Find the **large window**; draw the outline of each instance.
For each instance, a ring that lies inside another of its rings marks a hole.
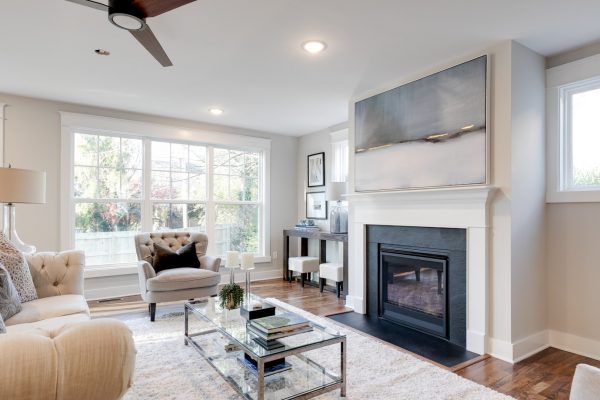
[[[600,77],[597,73],[600,69],[600,60],[587,58],[551,68],[546,71],[547,155],[547,186],[546,201],[551,203],[556,202],[600,202],[600,129]]]
[[[600,112],[600,79],[565,86],[561,90],[561,115],[562,141],[561,145],[562,155],[562,176],[561,189],[565,191],[600,190]]]
[[[86,129],[69,129],[68,139],[71,143],[69,176],[71,197],[66,208],[71,216],[71,238],[73,246],[86,252],[86,264],[92,266],[116,266],[136,262],[133,236],[140,231],[183,230],[206,232],[209,236],[209,251],[215,255],[223,255],[228,250],[251,251],[261,258],[268,255],[265,232],[266,149],[223,144],[207,143],[111,133]]]

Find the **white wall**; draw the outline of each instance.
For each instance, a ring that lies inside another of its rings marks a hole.
[[[297,191],[295,179],[297,168],[296,160],[298,139],[293,137],[188,121],[57,102],[23,97],[0,93],[0,103],[6,103],[5,114],[5,164],[10,163],[15,167],[28,168],[47,172],[47,203],[43,205],[17,205],[17,226],[19,234],[25,242],[36,245],[39,251],[55,251],[59,249],[59,232],[61,219],[59,215],[60,165],[60,141],[61,125],[58,111],[64,111],[81,113],[198,129],[260,137],[271,139],[271,209],[270,222],[271,236],[270,241],[271,251],[278,251],[279,258],[267,264],[260,264],[254,276],[258,277],[281,276],[282,266],[281,256],[283,248],[282,241],[282,230],[293,225],[296,221],[297,213]],[[98,297],[131,294],[137,291],[137,275],[126,275],[117,277],[86,279],[86,294],[90,297]]]
[[[518,43],[514,42],[512,46],[512,97],[511,105],[512,113],[511,172],[512,176],[511,261],[511,336],[515,358],[520,358],[540,350],[548,344],[545,332],[547,325],[546,298],[546,269],[545,170],[546,147],[545,142],[545,61],[543,57]]]
[[[600,359],[600,320],[598,316],[598,307],[600,303],[600,291],[597,286],[600,281],[600,203],[596,202],[547,203],[547,222],[548,226],[547,241],[548,276],[548,323],[551,346]],[[547,82],[548,100],[557,98],[550,93],[556,90],[555,85],[573,82],[600,75],[600,55],[584,54],[590,56],[574,61],[574,57],[567,57],[569,62],[547,70]],[[557,118],[548,106],[548,123]],[[548,135],[556,135],[555,129],[549,129]],[[553,157],[549,151],[548,157]],[[554,162],[548,158],[548,163]]]
[[[300,137],[298,142],[297,163],[297,177],[296,181],[298,194],[297,205],[297,220],[306,219],[306,192],[313,192],[326,191],[326,187],[331,183],[331,133],[347,128],[347,123],[345,122],[320,131],[305,135]],[[307,159],[308,155],[318,153],[325,152],[325,186],[308,188],[307,163]],[[336,261],[341,260],[341,248],[339,244],[334,242],[328,242],[326,250],[328,261]],[[319,243],[315,240],[309,240],[309,255],[314,256],[318,256],[319,252]],[[329,219],[324,220],[314,220],[322,231],[330,231]],[[328,204],[328,215],[330,210],[331,204]],[[290,249],[290,254],[294,254]]]

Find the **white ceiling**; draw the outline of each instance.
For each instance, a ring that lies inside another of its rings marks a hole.
[[[126,32],[111,25],[103,12],[61,0],[4,0],[0,9],[0,92],[4,92],[248,128],[291,135],[303,135],[347,120],[348,100],[353,96],[425,70],[502,40],[514,39],[543,55],[550,55],[600,39],[600,0],[293,0],[200,0],[147,21],[174,63],[173,67],[163,68]],[[306,54],[299,45],[307,39],[320,39],[328,43],[327,51],[317,56]],[[206,111],[213,106],[222,107],[226,112],[217,118]],[[112,54],[104,58],[93,53],[95,48],[105,48]]]

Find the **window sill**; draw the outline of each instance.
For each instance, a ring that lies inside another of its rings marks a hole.
[[[127,263],[129,264],[111,265],[97,265],[86,267],[84,271],[84,278],[93,278],[126,275],[137,274],[137,263]]]
[[[112,276],[129,275],[138,273],[137,267],[137,263],[127,263],[129,264],[111,265],[99,265],[89,266],[85,268],[84,273],[84,278],[95,278]],[[255,257],[255,263],[258,264],[270,263],[272,261],[271,257],[267,256],[263,256],[259,257]],[[225,268],[223,259],[221,267]]]
[[[600,202],[600,190],[582,190],[578,191],[572,190],[574,191],[564,191],[548,192],[546,196],[546,203],[583,203]]]

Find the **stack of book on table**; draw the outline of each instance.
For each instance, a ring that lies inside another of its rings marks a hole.
[[[320,229],[318,226],[314,225],[310,225],[296,224],[294,227],[294,229],[307,231],[319,231]]]
[[[260,345],[268,350],[273,350],[284,347],[284,344],[276,340],[289,336],[301,333],[308,332],[312,330],[308,320],[296,314],[286,312],[281,314],[250,320],[248,324],[248,330],[256,335],[255,341]]]

